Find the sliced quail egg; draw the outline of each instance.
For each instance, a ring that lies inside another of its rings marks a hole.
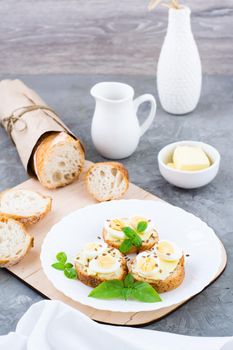
[[[106,243],[98,242],[94,242],[86,244],[82,251],[82,255],[87,259],[91,259],[103,253],[108,247]]]
[[[148,254],[148,252],[143,252],[139,254],[138,254],[136,258],[136,262],[135,271],[139,273],[142,276],[147,277],[151,277],[155,276],[158,272],[159,271],[158,258],[157,260],[153,253],[152,254]]]
[[[137,230],[138,224],[141,222],[146,222],[147,224],[147,225],[146,229],[142,232],[138,233],[138,234],[144,242],[145,241],[149,239],[153,233],[155,233],[157,234],[156,230],[155,230],[151,221],[151,220],[145,218],[140,216],[135,216],[130,219],[130,221],[131,225],[134,230]]]
[[[94,259],[91,260],[89,264],[89,272],[99,273],[103,274],[108,273],[113,273],[117,271],[120,267],[121,264],[119,260],[119,257],[110,255],[111,254],[102,254],[104,255],[100,255]]]
[[[133,272],[138,274],[142,277],[151,279],[156,280],[164,280],[176,269],[178,262],[179,261],[168,261],[162,260],[157,256],[155,251],[146,251],[137,255],[136,260],[133,266]]]
[[[115,219],[107,220],[105,223],[104,228],[106,231],[108,237],[111,238],[119,239],[123,240],[125,237],[125,235],[121,228],[123,228],[129,225],[129,224],[128,220],[123,218],[124,219]]]
[[[156,246],[155,249],[159,258],[166,261],[175,261],[180,260],[181,256],[182,258],[183,253],[182,249],[174,243],[170,241],[166,240],[160,240]]]

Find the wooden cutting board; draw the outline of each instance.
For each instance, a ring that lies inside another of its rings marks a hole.
[[[52,284],[47,278],[42,269],[40,261],[40,255],[41,245],[45,236],[52,226],[69,213],[75,210],[96,202],[87,191],[84,179],[86,169],[92,163],[86,162],[85,168],[80,179],[74,183],[61,189],[53,190],[48,190],[41,186],[38,181],[31,179],[17,186],[17,188],[34,190],[53,197],[53,203],[52,210],[45,219],[35,225],[29,226],[29,232],[35,237],[34,248],[30,250],[29,254],[18,264],[8,269],[12,273],[28,285],[32,287],[47,298],[59,300],[68,304],[95,320],[110,324],[129,325],[136,325],[148,323],[157,320],[173,311],[185,302],[166,308],[154,311],[130,313],[102,311],[81,304],[70,299],[54,288]],[[157,197],[130,183],[129,189],[124,197],[126,199],[135,199],[162,200]],[[227,259],[226,252],[221,242],[222,250],[222,263],[220,268],[213,280],[217,278],[223,271],[226,265]]]

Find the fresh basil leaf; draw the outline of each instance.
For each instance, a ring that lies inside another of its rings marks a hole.
[[[133,239],[136,233],[131,227],[123,227],[122,230],[128,238]]]
[[[138,248],[140,248],[142,244],[142,239],[137,235],[135,235],[135,236],[131,241],[135,247],[136,246]]]
[[[131,243],[135,246],[139,248],[140,246],[141,248],[142,242],[142,241],[138,234],[131,228],[129,227],[125,227],[123,228],[122,229],[122,230],[125,234],[131,241]]]
[[[124,282],[124,286],[127,288],[132,288],[134,285],[134,279],[132,275],[130,274],[129,274],[125,277]]]
[[[133,289],[132,291],[132,288],[123,288],[122,290],[122,294],[124,299],[127,300],[131,297]]]
[[[145,221],[140,221],[137,226],[137,232],[141,233],[145,231],[147,229],[148,225],[149,224]]]
[[[129,252],[133,245],[132,244],[130,239],[125,239],[121,244],[119,248],[120,252],[124,254],[128,252]]]
[[[72,267],[73,268],[65,268],[64,273],[65,276],[70,279],[75,279],[77,278],[77,274],[76,270]]]
[[[109,299],[118,298],[122,299],[124,296],[122,292],[122,291],[124,288],[124,286],[123,281],[117,280],[112,280],[108,281],[105,281],[103,282],[91,291],[88,296],[100,299]]]
[[[60,262],[65,263],[67,260],[67,256],[64,252],[60,252],[56,255],[56,259]]]
[[[155,290],[149,283],[145,282],[136,282],[134,283],[134,287],[132,290],[132,297],[137,300],[144,302],[158,302],[162,301],[161,297],[159,295]]]
[[[65,264],[65,268],[72,268],[73,266],[73,264],[68,262],[68,263]]]
[[[53,263],[51,266],[56,269],[59,270],[64,270],[65,268],[65,264],[62,262],[55,262],[57,263]]]

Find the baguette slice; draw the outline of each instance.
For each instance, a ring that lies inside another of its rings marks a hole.
[[[129,187],[129,183],[128,172],[124,166],[120,163],[116,162],[101,162],[95,164],[90,167],[87,173],[87,178],[86,176],[88,190],[93,196],[97,201],[107,201],[115,199],[122,197]]]
[[[13,265],[18,263],[27,253],[32,246],[33,248],[33,238],[26,231],[23,225],[19,222],[15,220],[7,218],[0,217],[0,267],[9,267]]]
[[[147,223],[147,227],[145,232],[137,233],[141,239],[142,243],[140,247],[132,246],[130,250],[126,254],[136,253],[144,251],[149,250],[158,243],[159,238],[158,233],[155,228],[151,220],[144,217],[138,216],[133,216],[126,218],[115,218],[107,219],[104,224],[102,231],[102,235],[104,240],[109,246],[119,249],[124,240],[128,238],[123,232],[122,229],[125,227],[129,227],[135,230],[139,222],[142,221]]]
[[[182,256],[177,265],[175,269],[166,279],[162,280],[155,280],[151,278],[146,278],[141,276],[137,273],[132,271],[132,268],[135,262],[136,257],[131,263],[129,267],[129,271],[133,276],[136,281],[139,281],[146,282],[150,283],[155,290],[159,293],[163,293],[174,289],[180,286],[184,279],[185,275],[184,260],[184,256]]]
[[[13,190],[8,190],[0,194],[0,216],[17,220],[25,224],[33,224],[41,220],[51,209],[52,198],[46,197],[36,192],[31,191],[27,190],[23,190],[11,189]]]
[[[126,254],[126,255],[134,253],[138,253],[143,251],[150,250],[158,241],[158,235],[156,231],[154,229],[154,232],[148,240],[142,240],[142,244],[140,248],[135,247],[137,246],[132,246],[132,247]],[[107,232],[105,228],[103,228],[102,233],[102,235],[104,240],[108,245],[117,249],[119,249],[123,241],[121,240],[114,240],[107,237]]]
[[[78,279],[84,284],[94,288],[104,281],[111,280],[122,280],[126,277],[128,270],[126,261],[124,256],[117,250],[113,248],[107,248],[104,252],[91,258],[92,259],[87,259],[83,260],[83,250],[78,254],[75,260],[75,266],[77,273]],[[109,273],[104,272],[98,273],[90,270],[90,264],[92,260],[98,264],[98,258],[105,258],[109,256],[109,255],[113,257],[117,261],[119,261],[120,265],[116,271]]]
[[[34,169],[40,183],[47,188],[53,189],[64,186],[69,184],[79,177],[79,175],[82,170],[85,160],[83,147],[80,141],[75,139],[71,136],[64,132],[53,133],[44,138],[39,145],[38,145],[34,154]]]

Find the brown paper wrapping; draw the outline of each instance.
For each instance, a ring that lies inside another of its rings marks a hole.
[[[35,147],[40,138],[48,132],[58,132],[65,131],[75,138],[76,137],[63,123],[53,111],[47,110],[41,108],[35,110],[29,111],[22,115],[14,124],[10,133],[13,142],[14,142],[22,162],[26,170],[30,175],[34,172],[30,161]],[[30,109],[31,106],[43,106],[48,107],[36,92],[29,88],[20,80],[2,80],[0,83],[0,122],[9,133],[7,126],[8,122],[3,119],[13,116],[17,118],[24,110]]]

